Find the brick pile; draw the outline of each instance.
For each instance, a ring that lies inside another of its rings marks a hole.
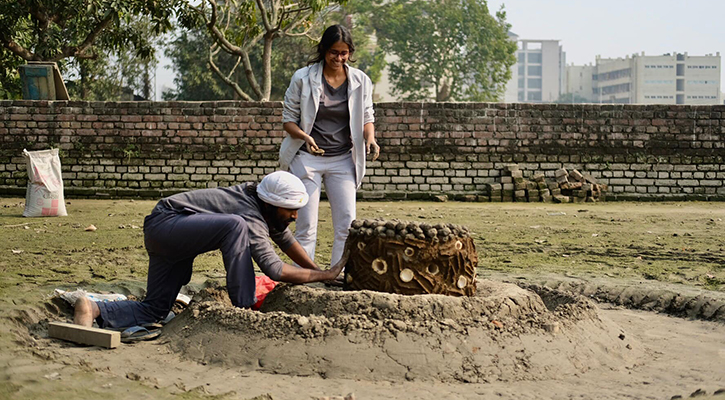
[[[564,203],[595,202],[604,199],[604,193],[607,189],[607,185],[600,184],[590,175],[581,173],[575,169],[570,172],[563,168],[555,171],[556,181],[547,181],[544,173],[536,173],[529,179],[525,178],[522,171],[517,164],[509,164],[504,167],[499,183],[489,184],[484,195],[478,196],[478,201],[505,202],[549,202]]]
[[[571,171],[562,168],[555,171],[556,181],[556,189],[552,190],[554,194],[553,198],[556,203],[566,203],[571,202],[575,203],[586,202],[595,202],[604,199],[603,192],[607,192],[607,185],[598,183],[595,178],[588,174],[583,174],[575,169]]]

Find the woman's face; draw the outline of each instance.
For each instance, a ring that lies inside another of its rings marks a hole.
[[[349,57],[349,47],[345,42],[339,41],[332,45],[325,55],[325,62],[327,66],[335,70],[343,68]]]

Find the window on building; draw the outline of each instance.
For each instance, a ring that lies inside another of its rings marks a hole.
[[[535,92],[528,92],[528,99],[526,100],[533,101],[541,101],[542,97],[542,93],[539,91]]]
[[[525,73],[525,66],[523,64],[519,64],[518,67],[518,74],[519,76],[523,76]]]
[[[541,89],[542,87],[542,79],[540,78],[529,78],[528,81],[528,88],[531,89]]]
[[[530,63],[537,64],[541,64],[542,62],[542,54],[539,52],[530,52],[532,53],[528,53],[527,59],[529,64]]]
[[[539,65],[531,65],[533,66],[528,66],[528,75],[535,76],[541,76],[542,74],[542,67]]]
[[[522,102],[525,101],[524,91],[522,90],[518,92],[518,100]]]
[[[602,81],[618,79],[630,77],[631,75],[631,69],[627,68],[627,69],[618,70],[599,74],[598,80],[602,80]]]
[[[518,63],[522,64],[525,63],[525,52],[519,52],[518,55]]]

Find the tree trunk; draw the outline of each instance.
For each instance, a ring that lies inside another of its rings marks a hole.
[[[442,84],[440,85],[440,89],[436,94],[436,101],[439,102],[444,102],[449,100],[450,98],[450,86],[448,82],[444,80]]]
[[[271,57],[273,40],[274,40],[273,34],[268,32],[264,37],[263,58],[263,79],[262,96],[261,101],[269,101],[271,94]]]
[[[86,101],[88,97],[88,74],[85,66],[82,60],[79,64],[80,82],[81,80],[80,86],[81,98]]]
[[[150,63],[146,63],[144,70],[143,79],[143,95],[146,101],[147,100],[155,100],[150,98],[151,96],[151,86],[149,70],[150,66]]]

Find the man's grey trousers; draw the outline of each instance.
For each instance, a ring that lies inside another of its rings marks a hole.
[[[121,328],[159,321],[165,317],[171,309],[180,290],[191,279],[193,262],[196,256],[217,249],[221,250],[226,271],[227,288],[232,304],[238,307],[250,307],[256,302],[255,293],[255,278],[250,249],[247,223],[241,216],[230,214],[197,213],[187,209],[182,212],[171,211],[158,204],[154,211],[145,218],[144,225],[145,246],[149,256],[149,265],[146,298],[141,302],[133,301],[97,302],[101,312],[98,322],[101,327]]]

